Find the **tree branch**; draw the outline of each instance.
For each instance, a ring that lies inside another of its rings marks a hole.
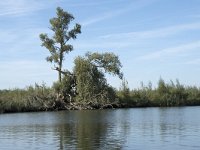
[[[69,71],[63,71],[59,69],[59,68],[54,66],[54,68],[52,68],[52,69],[57,71],[65,75],[68,75],[73,76],[75,74],[73,74]]]

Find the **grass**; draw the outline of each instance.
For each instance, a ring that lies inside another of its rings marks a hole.
[[[174,83],[175,82],[171,81],[167,84],[164,80],[160,79],[156,88],[152,88],[152,85],[150,84],[147,86],[142,85],[140,88],[131,90],[128,87],[128,85],[124,80],[120,89],[121,90],[116,91],[119,101],[116,107],[161,107],[184,106],[200,106],[200,88],[195,86],[185,86],[180,84],[178,80]],[[45,84],[40,85],[36,84],[34,86],[30,86],[24,89],[20,89],[0,90],[0,113],[20,112],[39,111],[47,111],[52,110],[67,109],[66,104],[59,100],[56,93],[54,88],[45,86]],[[83,103],[82,105],[87,105]]]
[[[120,100],[120,103],[123,103],[129,107],[153,107],[151,106],[160,107],[183,106],[199,106],[200,104],[200,88],[195,86],[185,86],[181,84],[177,79],[175,83],[171,81],[167,84],[164,80],[160,79],[156,88],[152,88],[152,85],[150,84],[147,86],[142,85],[139,89],[129,90],[128,85],[124,83],[123,82],[122,87],[118,92],[117,90],[117,94]]]
[[[49,109],[50,105],[53,104],[54,99],[55,99],[52,93],[53,93],[52,89],[47,87],[44,85],[40,86],[36,84],[34,85],[36,86],[30,86],[25,89],[20,89],[4,90],[0,90],[0,111],[1,113],[8,112],[19,112],[36,111],[40,111]]]

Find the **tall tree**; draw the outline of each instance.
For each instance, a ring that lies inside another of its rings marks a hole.
[[[70,30],[69,29],[69,25],[72,20],[74,20],[74,19],[73,15],[65,11],[59,7],[57,9],[57,17],[50,19],[50,23],[51,27],[50,28],[53,32],[54,33],[52,37],[53,38],[49,38],[47,34],[40,34],[40,38],[42,42],[42,46],[46,47],[49,50],[50,54],[46,59],[49,62],[54,63],[54,70],[58,71],[58,76],[59,82],[61,82],[62,76],[62,72],[63,72],[62,68],[65,54],[70,52],[73,50],[73,46],[69,44],[66,43],[68,43],[70,39],[76,39],[77,35],[81,33],[81,25],[77,24]]]

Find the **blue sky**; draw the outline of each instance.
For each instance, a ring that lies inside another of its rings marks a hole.
[[[78,55],[84,55],[86,51],[99,52],[114,52],[119,56],[123,65],[123,71],[130,87],[135,88],[139,87],[142,80],[146,84],[150,81],[156,85],[160,77],[167,81],[178,79],[185,85],[193,85],[200,86],[200,8],[200,0],[103,0],[99,1],[95,0],[8,0],[0,2],[0,89],[17,87],[22,88],[35,83],[40,83],[44,82],[48,85],[51,85],[53,81],[57,80],[57,73],[50,69],[52,65],[46,62],[45,57],[49,54],[45,48],[40,46],[41,42],[39,38],[40,33],[51,33],[49,29],[49,19],[55,16],[55,12],[57,5],[74,15],[75,19],[73,23],[80,23],[82,26],[82,34],[78,36],[77,40],[72,42],[74,46],[74,51],[67,55],[63,66],[71,70],[73,67],[73,59]],[[118,88],[120,85],[120,80],[112,76],[108,76],[110,84]]]

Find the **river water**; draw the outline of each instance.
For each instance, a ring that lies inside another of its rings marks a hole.
[[[94,150],[113,150],[111,149],[138,150],[200,150],[200,107],[180,107],[178,108],[148,108],[105,110],[67,111],[51,112],[4,114],[0,115],[0,150],[37,150],[63,150],[67,149]]]

